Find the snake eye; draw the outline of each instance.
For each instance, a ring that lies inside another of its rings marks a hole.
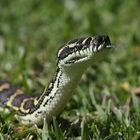
[[[67,55],[68,57],[69,52],[69,48],[67,47],[63,47],[65,48],[60,49],[57,55],[59,60],[60,60],[66,57]]]

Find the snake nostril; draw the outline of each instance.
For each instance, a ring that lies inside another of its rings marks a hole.
[[[103,37],[102,35],[102,40],[104,41],[108,40],[108,36],[104,35]]]
[[[111,44],[110,41],[109,37],[107,35],[103,35],[102,40],[104,42],[107,44]]]

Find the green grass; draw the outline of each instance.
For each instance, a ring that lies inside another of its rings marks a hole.
[[[0,79],[8,79],[12,84],[21,86],[29,94],[33,93],[37,95],[42,92],[44,88],[48,83],[55,69],[56,61],[56,54],[57,50],[61,44],[71,39],[78,37],[99,34],[108,34],[114,44],[119,47],[112,53],[105,56],[103,61],[99,63],[98,62],[86,72],[77,88],[74,92],[72,99],[68,102],[63,112],[48,125],[44,119],[44,125],[39,127],[35,126],[27,127],[21,125],[14,119],[14,113],[10,114],[0,114],[0,140],[22,139],[29,140],[37,139],[40,140],[61,140],[65,139],[72,140],[78,139],[87,140],[91,139],[100,140],[140,140],[140,104],[139,99],[135,96],[134,91],[140,84],[140,32],[139,28],[140,24],[140,14],[139,10],[140,2],[137,0],[118,0],[114,1],[110,0],[89,1],[83,0],[60,1],[49,0],[45,1],[21,0],[9,1],[11,0],[1,0],[0,3]]]

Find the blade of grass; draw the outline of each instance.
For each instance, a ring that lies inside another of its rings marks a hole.
[[[81,140],[90,140],[89,131],[87,125],[84,120],[83,118],[83,121],[81,123]]]
[[[56,120],[56,118],[53,118],[53,122],[55,135],[57,140],[64,140],[64,138],[63,133]]]

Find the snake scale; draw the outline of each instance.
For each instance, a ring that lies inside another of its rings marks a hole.
[[[48,122],[53,118],[51,117],[58,115],[63,109],[70,98],[74,89],[75,89],[82,76],[86,69],[100,59],[105,57],[110,50],[112,50],[113,46],[114,45],[111,45],[109,37],[106,35],[95,35],[97,36],[89,37],[85,37],[76,39],[69,41],[61,46],[57,53],[57,66],[56,71],[53,77],[48,86],[44,91],[39,97],[32,97],[28,95],[20,88],[15,87],[12,85],[7,81],[0,81],[0,107],[3,112],[6,109],[11,110],[15,110],[16,112],[15,116],[22,124],[29,125],[36,124],[40,124],[45,117]]]

